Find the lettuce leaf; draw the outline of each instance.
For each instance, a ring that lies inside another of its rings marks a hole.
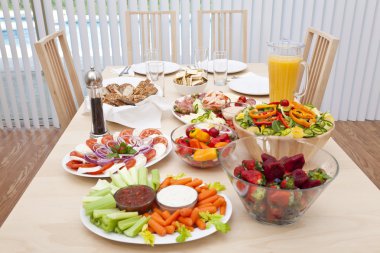
[[[225,216],[218,214],[211,214],[207,211],[208,212],[200,212],[199,215],[201,218],[206,224],[207,228],[211,227],[210,226],[210,225],[214,225],[217,231],[224,233],[224,234],[231,230],[231,229],[229,225],[230,224],[224,223],[220,220]]]
[[[177,231],[179,234],[180,235],[176,237],[176,242],[181,243],[181,242],[185,242],[187,238],[191,237],[191,235],[190,231],[183,225],[178,226],[180,227],[176,226],[178,227]]]
[[[142,229],[143,230],[139,233],[139,237],[140,235],[144,240],[145,243],[153,247],[154,245],[155,240],[155,236],[147,229],[148,225],[149,224],[145,224]]]
[[[175,180],[181,179],[182,178],[186,176],[185,173],[182,172],[176,175],[172,175],[170,174],[166,177],[171,177]]]
[[[218,192],[222,191],[226,189],[225,185],[224,185],[219,182],[216,182],[208,184],[208,188],[215,188]]]

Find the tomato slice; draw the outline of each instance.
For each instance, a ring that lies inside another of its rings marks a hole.
[[[144,155],[147,159],[147,163],[148,162],[156,156],[156,150],[154,149],[150,149],[150,150],[144,153]]]
[[[83,163],[79,161],[72,160],[68,162],[67,161],[66,166],[73,170],[78,170],[79,167],[87,168],[99,166],[97,164],[89,163]]]
[[[131,168],[136,164],[136,160],[133,158],[131,158],[131,159],[125,162],[125,166],[129,169]]]
[[[83,159],[84,158],[84,154],[81,153],[77,151],[71,151],[70,154],[70,156],[73,156],[78,157]]]
[[[97,141],[96,139],[88,139],[87,141],[86,139],[86,144],[90,149],[94,151],[94,147],[93,149],[94,145],[98,142]]]
[[[167,138],[166,138],[163,136],[158,136],[154,138],[153,139],[153,145],[160,143],[164,144],[167,148],[168,145],[168,141]]]
[[[139,136],[139,137],[143,139],[148,137],[154,134],[161,135],[162,135],[162,132],[160,130],[152,128],[148,128],[143,130],[142,131]]]
[[[115,164],[112,162],[109,163],[101,167],[102,168],[97,171],[93,172],[89,172],[86,174],[95,175],[103,174],[104,171],[112,167]]]
[[[101,143],[105,145],[107,144],[107,142],[112,140],[113,142],[113,136],[111,135],[107,135],[103,136],[103,138],[101,139]]]

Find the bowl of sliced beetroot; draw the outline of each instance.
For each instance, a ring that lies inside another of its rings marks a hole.
[[[339,166],[335,158],[328,152],[304,141],[300,140],[296,140],[305,152],[309,154],[305,157],[303,153],[298,153],[298,149],[292,149],[288,147],[280,152],[281,146],[278,145],[277,141],[267,137],[245,137],[232,142],[223,148],[219,154],[219,159],[224,170],[248,213],[256,220],[263,223],[282,225],[294,223],[301,217],[318,197],[336,177],[339,170]]]

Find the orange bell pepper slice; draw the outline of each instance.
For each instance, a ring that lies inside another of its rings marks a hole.
[[[294,114],[293,110],[292,109],[289,113],[289,116],[298,124],[308,128],[311,126],[311,123],[310,123],[304,119],[297,118]]]
[[[199,141],[199,140],[192,138],[194,139],[190,139],[189,144],[190,147],[196,149],[201,149],[201,145]]]
[[[215,148],[220,148],[225,146],[229,143],[225,142],[219,142],[215,144]]]

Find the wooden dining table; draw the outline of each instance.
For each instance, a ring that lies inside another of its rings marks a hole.
[[[194,168],[185,164],[173,151],[164,159],[150,168],[158,168],[162,176],[183,172],[187,175],[200,178],[207,182],[219,181],[227,186],[225,193],[231,200],[233,209],[230,221],[231,231],[226,234],[216,233],[201,239],[184,243],[151,246],[122,243],[102,238],[86,229],[81,223],[80,216],[81,200],[95,183],[96,179],[77,176],[67,173],[62,167],[61,163],[64,156],[78,144],[83,142],[88,138],[91,127],[90,115],[83,113],[82,105],[40,169],[0,229],[0,252],[155,252],[190,252],[195,253],[208,252],[320,252],[380,252],[380,192],[343,150],[337,144],[333,139],[329,140],[325,147],[339,162],[339,174],[315,202],[300,220],[293,224],[282,226],[261,224],[249,216],[221,167],[205,169]],[[162,132],[169,135],[173,129],[183,124],[167,111],[162,118]],[[173,87],[172,79],[175,75],[167,75],[165,80],[166,90],[166,98],[170,103],[180,96]],[[246,70],[263,76],[267,75],[267,66],[263,64],[250,64]],[[225,86],[213,86],[211,74],[206,91],[220,90],[238,95]],[[118,75],[108,66],[103,72],[103,78],[112,78]],[[108,122],[108,127],[111,132],[123,129],[122,125]],[[266,100],[268,97],[255,97],[259,100]],[[16,191],[19,189],[15,188],[9,190]]]

